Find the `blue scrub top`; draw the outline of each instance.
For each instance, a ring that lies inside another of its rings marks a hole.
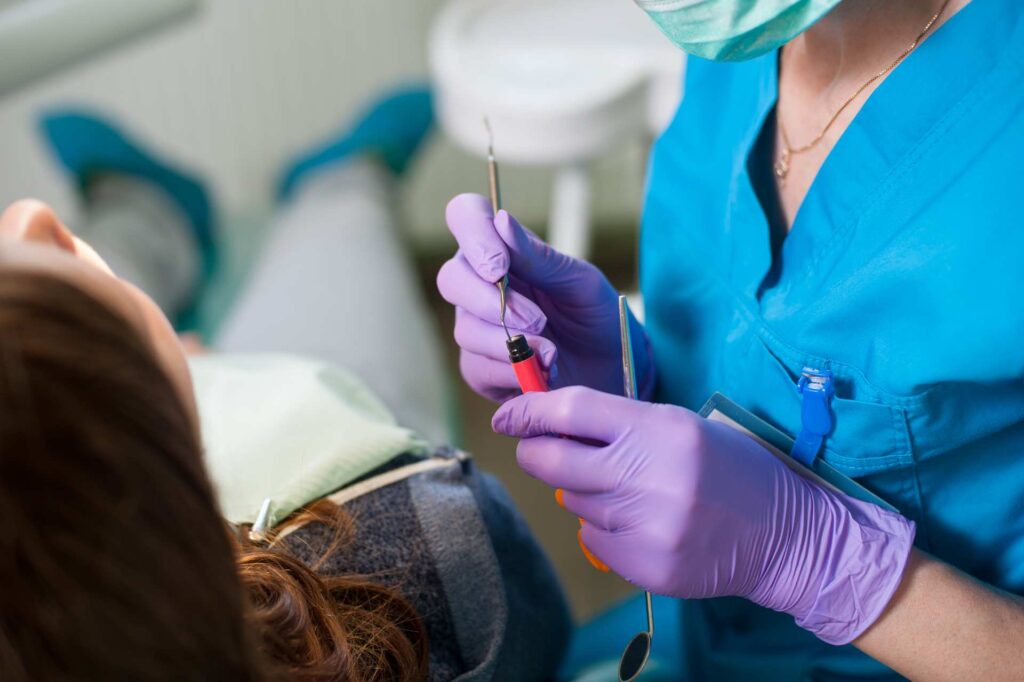
[[[735,65],[689,60],[684,100],[672,125],[655,145],[642,230],[641,277],[648,329],[657,359],[659,399],[696,409],[717,389],[791,435],[800,429],[798,378],[803,365],[829,369],[836,375],[835,424],[821,456],[890,502],[918,524],[917,546],[985,581],[1018,594],[1024,593],[1024,141],[1024,4],[1017,0],[974,0],[909,56],[872,94],[825,161],[773,263],[769,220],[754,187],[772,159],[755,154],[760,132],[771,120],[777,92],[777,54]],[[885,679],[893,673],[850,647],[829,647],[795,626],[792,619],[736,599],[684,603],[684,642],[691,679]]]

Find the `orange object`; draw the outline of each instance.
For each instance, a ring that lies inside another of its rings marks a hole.
[[[609,572],[610,568],[594,555],[585,544],[582,539],[582,529],[577,532],[577,537],[580,548],[593,567],[603,572]],[[581,518],[580,522],[581,528],[584,523]]]
[[[581,533],[579,531],[577,538],[582,551],[585,556],[595,568],[603,572],[609,572],[610,569],[591,552],[582,541]],[[556,489],[555,494],[556,502],[563,508],[565,508],[564,497],[564,489]],[[585,524],[584,520],[578,517],[581,527]]]

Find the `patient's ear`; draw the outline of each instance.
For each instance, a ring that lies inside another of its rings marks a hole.
[[[75,241],[71,233],[63,224],[49,206],[42,202],[32,199],[24,199],[13,203],[0,216],[0,236],[11,238],[21,241],[28,241],[52,245],[72,253],[76,253]]]

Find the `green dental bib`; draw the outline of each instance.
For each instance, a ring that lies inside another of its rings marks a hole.
[[[265,499],[271,498],[269,525],[273,525],[300,508],[340,488],[400,454],[425,449],[426,443],[407,429],[398,426],[389,410],[352,373],[326,364],[288,355],[264,354],[212,355],[189,358],[198,406],[207,467],[217,491],[223,515],[231,524],[254,523]]]

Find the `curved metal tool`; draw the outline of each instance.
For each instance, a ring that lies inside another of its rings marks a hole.
[[[628,682],[637,678],[645,667],[649,659],[653,640],[654,628],[652,596],[650,592],[645,592],[645,602],[647,625],[646,630],[638,633],[630,640],[620,659],[618,674],[620,682]],[[624,390],[624,395],[630,399],[637,399],[637,390],[629,323],[629,310],[626,296],[620,295],[618,299]]]

